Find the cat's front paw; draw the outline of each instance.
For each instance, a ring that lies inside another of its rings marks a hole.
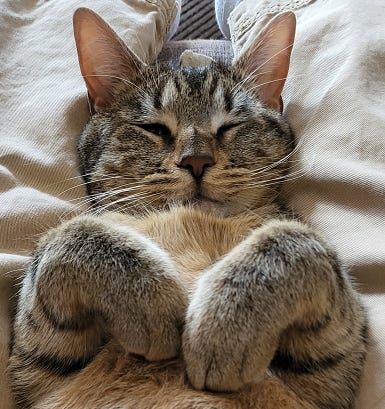
[[[180,353],[181,335],[187,301],[187,296],[183,285],[167,253],[154,243],[130,227],[118,224],[116,220],[92,216],[79,216],[49,232],[41,243],[35,265],[35,271],[39,284],[38,289],[43,289],[45,295],[41,297],[52,321],[58,322],[60,327],[81,328],[92,328],[116,339],[127,352],[143,356],[150,361],[172,358]]]
[[[279,337],[273,323],[269,322],[264,311],[258,311],[253,298],[250,294],[249,282],[236,279],[232,280],[222,274],[220,262],[216,267],[206,273],[201,279],[196,292],[188,308],[185,329],[183,336],[183,351],[188,377],[193,386],[198,389],[206,389],[216,391],[237,391],[245,385],[261,381],[277,347]]]

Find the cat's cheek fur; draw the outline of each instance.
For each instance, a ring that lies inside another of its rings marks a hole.
[[[103,164],[116,165],[116,174],[124,176],[133,174],[142,177],[154,173],[158,171],[167,154],[166,153],[162,143],[147,135],[140,134],[136,131],[126,127],[122,127],[114,132],[110,138],[110,143],[106,150],[106,154],[104,158]]]

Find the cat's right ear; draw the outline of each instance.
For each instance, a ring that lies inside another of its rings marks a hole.
[[[81,72],[86,83],[91,104],[92,111],[96,112],[110,106],[121,81],[128,81],[136,76],[142,64],[134,54],[129,50],[118,36],[103,19],[90,9],[84,8],[80,8],[75,11],[73,19],[74,33]]]
[[[282,113],[283,108],[281,94],[288,72],[291,53],[295,36],[296,20],[294,13],[290,12],[285,12],[273,17],[269,23],[263,28],[252,42],[245,55],[241,56],[239,60],[235,62],[236,67],[243,73],[246,82],[250,84],[250,90],[254,91],[265,106]]]

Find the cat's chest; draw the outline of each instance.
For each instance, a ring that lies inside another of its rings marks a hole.
[[[229,251],[245,238],[257,224],[249,218],[221,218],[199,212],[192,209],[179,208],[168,212],[162,213],[144,220],[140,223],[139,230],[156,242],[169,253],[175,263],[177,270],[189,284],[193,284],[200,273]]]
[[[189,287],[193,288],[195,282],[202,271],[206,269],[221,257],[227,253],[250,234],[251,230],[261,224],[255,218],[250,216],[229,218],[217,217],[189,208],[180,207],[164,212],[152,213],[145,217],[135,218],[118,214],[110,214],[108,217],[117,222],[129,225],[161,246],[171,257],[175,264],[176,269]]]

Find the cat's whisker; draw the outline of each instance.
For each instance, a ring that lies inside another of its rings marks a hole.
[[[116,206],[116,204],[124,202],[127,202],[135,200],[143,200],[153,194],[149,194],[145,192],[140,192],[138,193],[120,198],[106,204],[102,206],[98,206],[96,210],[97,213],[102,213],[106,211],[109,208]]]
[[[245,83],[255,81],[254,75],[252,74],[247,75],[244,79],[240,81],[233,87],[231,91],[233,91],[238,92],[242,87]],[[305,74],[298,74],[294,76],[290,76],[291,79],[300,79],[300,78],[305,76]],[[260,86],[270,83],[269,81],[262,84],[258,84],[258,86],[257,87],[253,87],[247,88],[247,91],[251,91]],[[280,78],[273,81],[272,82],[285,80],[289,77],[283,77],[285,78]],[[260,73],[257,75],[261,76],[269,73],[267,72],[263,72],[265,73]]]
[[[82,180],[89,176],[91,176],[94,178],[93,181],[98,181],[103,180],[114,179],[119,178],[123,180],[128,179],[136,179],[133,177],[131,177],[127,175],[121,176],[123,175],[116,175],[104,174],[103,177],[99,178],[95,177],[95,173],[93,172],[89,172],[84,174],[80,174],[76,176],[64,179],[60,181],[50,185],[56,185],[56,184],[74,180],[78,179]]]
[[[241,187],[240,190],[249,189],[254,189],[259,187],[263,187],[280,184],[284,182],[285,182],[297,179],[302,177],[307,173],[304,171],[298,171],[298,173],[293,173],[288,175],[266,180],[259,182],[252,182],[247,185]]]
[[[270,71],[265,72],[261,72],[261,68],[275,58],[280,54],[293,46],[293,44],[289,44],[289,45],[283,48],[274,54],[272,55],[256,68],[249,73],[243,80],[238,83],[241,87],[244,83],[251,81],[249,80],[255,80],[255,76],[257,72],[259,77],[260,76],[270,73]],[[237,90],[239,89],[238,87]]]
[[[251,71],[253,72],[251,73],[246,76],[240,81],[231,88],[231,92],[238,92],[245,83],[250,82],[256,77],[254,75],[255,71]],[[270,73],[272,71],[268,71],[264,72],[258,74],[260,75],[265,75]]]
[[[107,197],[108,198],[115,196],[119,194],[129,193],[131,194],[134,190],[134,192],[139,189],[145,188],[145,185],[144,185],[140,183],[137,183],[132,185],[128,184],[124,185],[120,185],[118,189],[114,189],[107,191],[94,194],[94,198],[97,199],[103,199]]]
[[[281,78],[277,78],[273,80],[267,81],[264,82],[256,85],[247,89],[250,91],[252,91],[254,90],[262,87],[268,84],[282,81],[287,79],[287,77],[283,77]]]
[[[86,196],[75,197],[71,199],[67,199],[68,202],[72,204],[78,205],[82,205],[87,203],[88,202],[92,202],[95,198],[95,194],[89,194]],[[67,193],[79,188],[80,187],[84,186],[85,190],[86,188],[85,182],[81,184],[77,185],[67,189],[61,192],[58,196],[59,198],[64,196]],[[122,185],[122,187],[125,187],[132,186],[132,188],[139,188],[143,185],[132,182],[132,183]],[[114,190],[110,191],[101,193],[98,193],[98,195],[103,195],[108,196],[114,194]],[[106,178],[97,180],[97,182],[99,182],[104,180],[108,180],[112,179],[108,177]]]
[[[269,178],[273,178],[280,177],[288,173],[292,173],[298,171],[292,167],[291,168],[290,172],[283,172],[274,168],[269,170],[265,170],[264,172],[257,172],[256,174],[252,172],[249,172],[248,179],[248,180],[252,179],[254,182],[263,181]],[[299,166],[298,169],[302,169]]]
[[[142,40],[139,36],[137,32],[133,31],[130,35],[134,35],[136,38],[136,45],[138,45],[139,46],[142,53],[142,56],[147,59],[143,61],[141,62],[146,66],[148,66],[151,62],[147,60],[148,58],[148,51],[144,49],[142,42]],[[134,62],[137,69],[140,70],[143,68],[139,66],[138,65],[135,60]]]
[[[275,58],[280,54],[293,47],[293,43],[290,43],[290,44],[285,47],[284,47],[277,52],[273,54],[261,64],[253,71],[257,72],[261,70],[260,69],[266,65],[267,63],[271,61]]]
[[[273,172],[264,172],[261,174],[256,178],[255,179],[255,175],[253,175],[253,179],[257,181],[260,179],[264,181],[264,180],[268,180],[270,179],[266,179],[269,175],[270,174],[277,177],[278,178],[283,178],[287,176],[299,173],[304,173],[308,171],[311,168],[312,164],[309,164],[311,165],[305,167],[303,166],[298,167],[298,169],[291,168],[291,169],[287,174],[275,176],[277,175]]]
[[[90,173],[82,175],[77,175],[77,176],[65,179],[59,182],[53,183],[47,186],[52,187],[57,186],[67,181],[78,180],[82,182],[78,184],[77,184],[66,189],[60,192],[58,195],[59,198],[64,196],[67,193],[77,189],[81,187],[86,187],[86,182],[82,181],[82,178],[93,175],[92,171]],[[99,178],[95,178],[91,181],[95,182],[99,182],[112,179],[121,179],[119,180],[136,179],[134,178],[130,178],[126,176],[116,175],[106,175],[105,177]],[[78,200],[78,198],[68,200],[71,201],[69,202]]]
[[[87,93],[87,103],[89,116],[91,117],[93,114],[94,113],[91,99],[89,93]]]
[[[91,181],[94,183],[115,179],[119,179],[119,181],[127,181],[127,183],[121,184],[119,185],[119,189],[109,190],[108,191],[89,195],[84,197],[92,201],[99,198],[107,196],[112,196],[121,193],[130,192],[128,191],[143,188],[150,188],[152,185],[160,182],[169,184],[178,181],[177,177],[172,178],[168,175],[159,175],[155,179],[153,178],[147,181],[145,180],[138,181],[135,177],[124,176],[120,175],[108,175],[105,177],[95,178]],[[63,194],[68,191],[82,185],[82,184],[71,187],[60,194]],[[70,202],[78,202],[80,198],[69,199]]]
[[[83,78],[94,77],[105,77],[110,78],[117,79],[131,86],[133,86],[137,89],[141,91],[144,91],[139,86],[132,82],[127,79],[123,78],[119,76],[107,74],[86,74],[88,75],[84,75]]]
[[[97,202],[98,201],[93,198],[89,198],[91,199],[88,201],[85,200],[81,203],[76,206],[75,211],[81,211],[82,213],[92,211],[95,207]]]
[[[273,54],[267,59],[253,70],[249,73],[249,75],[244,79],[247,81],[254,77],[256,73],[258,73],[258,77],[266,73],[260,72],[262,67],[263,67],[268,63],[274,59],[280,54],[293,46],[293,43],[292,43],[281,49],[277,52]],[[266,72],[269,73],[270,71]]]
[[[290,175],[297,172],[303,172],[305,175],[305,173],[310,171],[313,168],[316,161],[316,155],[314,154],[311,158],[309,162],[305,163],[301,160],[299,159],[292,162],[297,162],[297,163],[300,167],[298,171],[293,171],[293,169],[289,172],[289,176]],[[299,148],[300,150],[300,145],[301,145],[304,138],[302,138],[296,147],[292,152],[292,156]]]
[[[91,194],[93,195],[88,195],[71,199],[68,202],[72,204],[78,208],[80,208],[89,204],[92,204],[95,200],[95,194]]]
[[[112,197],[118,194],[127,193],[144,187],[144,185],[138,182],[139,183],[136,183],[121,185],[119,189],[115,189],[103,192],[91,194],[86,196],[84,196],[84,201],[79,204],[87,203],[87,201],[92,202],[96,201],[100,199],[103,199]],[[75,203],[79,201],[79,197],[74,199],[70,200],[70,202],[75,202]]]
[[[62,179],[46,185],[50,187],[52,186],[55,186],[61,183],[67,182],[78,179],[81,180],[83,176],[84,175],[79,174],[78,175],[71,177]]]
[[[99,193],[93,194],[88,195],[81,198],[76,198],[69,201],[73,203],[76,207],[75,208],[63,213],[61,216],[66,217],[70,214],[75,213],[80,210],[84,212],[91,209],[83,209],[84,206],[91,205],[95,204],[97,201],[102,200],[110,199],[114,196],[124,193],[128,193],[134,190],[142,187],[142,185],[135,185],[137,186],[128,187]]]
[[[88,210],[88,208],[85,208],[82,206],[73,205],[75,206],[70,209],[68,209],[59,214],[58,217],[61,222],[65,221],[69,219],[77,216],[80,214],[85,214]]]
[[[255,176],[259,174],[265,174],[269,172],[267,171],[273,170],[279,165],[280,164],[268,168],[267,166],[262,168],[258,168],[254,170],[252,170],[249,172]],[[287,160],[286,159],[285,164],[290,165],[290,168],[294,168],[292,167],[295,166],[300,165],[302,161],[298,159],[299,160]]]
[[[298,176],[296,175],[303,176],[306,172],[306,170],[302,169],[297,169],[299,170],[283,175],[270,173],[271,176],[274,176],[269,178],[269,174],[265,174],[264,176],[259,179],[255,179],[254,177],[250,176],[249,176],[248,180],[244,181],[242,185],[239,187],[238,185],[238,189],[242,190],[243,189],[247,189],[255,187],[262,186],[266,183],[274,182],[278,183],[288,179],[289,178],[293,176]]]
[[[265,183],[262,185],[263,187],[268,186],[279,184],[283,182],[286,182],[295,180],[300,178],[304,176],[305,174],[304,172],[303,174],[299,174],[295,176],[289,177],[286,178],[281,181],[278,181],[269,183]]]
[[[139,203],[140,207],[140,211],[141,213],[146,210],[147,204],[145,201],[146,197],[142,197],[136,199],[128,200],[127,198],[118,207],[112,209],[112,211],[122,213],[133,213],[138,206]],[[101,209],[97,209],[96,214],[101,214],[107,211],[109,211],[109,207],[108,207]]]
[[[81,183],[80,183],[64,190],[65,191],[61,191],[58,196],[59,198],[65,195],[65,194],[77,189],[81,187],[82,187],[86,188],[86,184],[87,183],[83,182]],[[70,201],[72,200],[76,200],[74,199],[70,199]]]
[[[261,173],[274,168],[285,162],[296,153],[301,147],[303,143],[304,139],[305,138],[301,138],[298,142],[293,150],[292,150],[286,155],[277,161],[276,161],[271,164],[261,168],[255,169],[253,172],[254,175]]]
[[[14,269],[2,272],[2,275],[5,277],[9,277],[13,279],[11,280],[17,280],[15,281],[20,282],[23,280],[25,272],[28,267],[28,263],[26,263],[25,267],[21,267]]]
[[[83,78],[92,77],[105,77],[119,80],[128,85],[133,87],[138,91],[140,96],[143,98],[151,98],[151,96],[147,93],[143,87],[140,87],[136,84],[126,78],[121,77],[119,76],[108,74],[89,74],[84,76],[83,77]]]

